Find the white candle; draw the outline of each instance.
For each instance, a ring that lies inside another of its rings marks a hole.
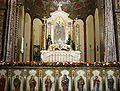
[[[24,38],[22,36],[21,47],[21,52],[23,53],[24,52],[23,47],[24,49]]]

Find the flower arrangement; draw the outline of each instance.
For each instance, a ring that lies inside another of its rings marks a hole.
[[[44,61],[46,62],[38,61],[40,62],[32,61],[28,61],[22,62],[18,61],[17,63],[17,61],[13,62],[9,61],[7,62],[1,61],[0,64],[0,66],[31,66],[46,67],[64,67],[62,66],[67,67],[120,67],[120,62],[115,62],[117,61],[111,62],[78,62],[80,61],[74,62],[66,62],[68,61],[64,62],[48,62]]]

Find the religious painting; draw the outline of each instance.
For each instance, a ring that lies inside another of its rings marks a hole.
[[[65,29],[64,25],[62,21],[57,21],[59,22],[56,22],[54,30],[54,42],[57,43],[63,42],[64,44],[65,40]]]
[[[61,73],[62,76],[60,76],[59,81],[59,89],[62,91],[71,91],[71,77],[69,75],[69,71],[67,70],[62,70]]]
[[[40,45],[34,45],[33,54],[33,60],[36,61],[40,61]]]
[[[102,91],[102,77],[100,75],[100,71],[96,70],[92,72],[93,74],[93,76],[91,78],[91,90],[94,91]]]
[[[12,78],[12,91],[23,91],[23,77],[21,75],[22,71],[18,70],[15,70],[14,72],[14,76]]]
[[[55,82],[54,84],[55,80],[55,79],[52,74],[53,74],[53,71],[49,70],[46,70],[45,72],[45,76],[43,78],[43,91],[54,91],[55,89]]]
[[[6,91],[7,87],[7,81],[6,72],[8,71],[4,70],[0,70],[0,91]]]
[[[114,71],[110,70],[108,71],[107,71],[106,84],[106,91],[116,91],[116,77],[114,75]]]
[[[87,87],[86,82],[85,71],[81,70],[78,70],[77,73],[77,75],[75,79],[75,91],[86,91],[87,89],[86,90]]]
[[[30,74],[27,78],[27,91],[38,91],[38,77],[35,75],[37,74],[36,70],[30,70],[29,73]]]

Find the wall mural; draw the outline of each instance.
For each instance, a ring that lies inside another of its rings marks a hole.
[[[4,70],[0,70],[0,91],[6,91],[7,87],[7,79],[6,72],[8,71]]]
[[[22,90],[23,86],[23,77],[21,75],[22,71],[21,73],[21,70],[15,70],[14,72],[14,76],[12,78],[12,90],[15,91],[24,91]]]
[[[86,82],[85,71],[81,70],[79,70],[78,69],[77,74],[75,81],[76,82],[75,87],[76,90],[74,91],[86,91],[87,89],[86,90],[87,87]]]
[[[110,70],[107,71],[106,84],[106,90],[112,91],[116,91],[116,77],[114,75],[114,71]]]
[[[59,79],[59,89],[63,91],[67,91],[71,91],[71,77],[68,75],[70,75],[68,70],[62,70],[61,73],[61,75]],[[65,89],[66,89],[67,90],[65,90]]]
[[[53,79],[55,79],[52,74],[53,74],[53,71],[49,70],[46,70],[45,72],[45,76],[43,78],[43,91],[54,91],[55,89],[55,80]]]
[[[100,71],[98,70],[96,70],[92,72],[93,76],[91,78],[91,91],[93,90],[94,91],[102,91],[102,79],[100,75]]]
[[[36,73],[36,70],[30,70],[29,72],[29,76],[27,78],[27,90],[30,91],[38,91],[38,81],[39,81],[37,76],[36,75],[37,71]]]
[[[115,70],[111,69],[96,70],[92,69],[82,69],[78,68],[72,69],[57,68],[53,69],[49,68],[40,68],[36,69],[32,68],[33,69],[28,69],[24,68],[24,69],[4,69],[0,70],[0,91],[60,91],[89,91],[116,91],[119,86],[120,82],[119,83],[119,78],[116,77],[120,75],[119,74],[120,70],[116,69],[116,73],[115,74]]]

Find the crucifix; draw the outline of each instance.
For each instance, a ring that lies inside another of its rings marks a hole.
[[[57,6],[58,6],[58,10],[61,11],[62,10],[61,6],[62,8],[62,3],[60,1]]]

